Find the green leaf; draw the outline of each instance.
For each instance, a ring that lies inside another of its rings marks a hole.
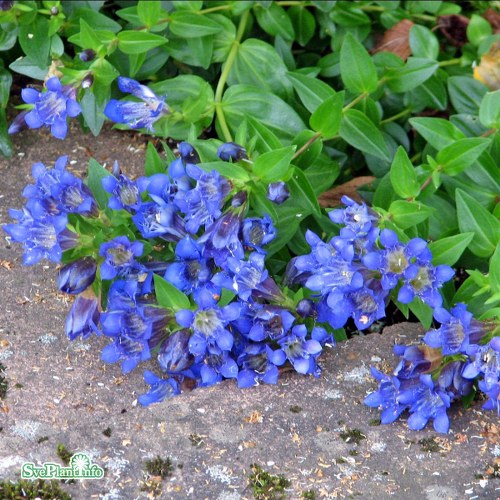
[[[261,155],[254,161],[253,168],[253,173],[263,181],[269,183],[288,179],[292,169],[290,165],[295,150],[295,146],[289,146],[276,150],[267,152]]]
[[[492,256],[489,263],[489,277],[491,289],[493,293],[500,293],[500,245],[497,244],[495,251]]]
[[[0,154],[6,157],[10,157],[12,154],[12,144],[9,135],[7,131],[8,130],[6,118],[5,111],[4,109],[0,108]]]
[[[258,120],[249,115],[245,118],[248,124],[248,131],[251,138],[255,140],[255,149],[260,153],[281,148],[282,144],[276,136],[271,130]]]
[[[372,59],[365,48],[352,34],[348,33],[342,45],[340,55],[340,67],[341,77],[346,88],[350,91],[356,93],[373,92],[377,89],[378,83],[378,79],[376,69]]]
[[[438,59],[439,49],[439,43],[437,37],[426,27],[419,25],[413,25],[410,30],[409,38],[409,42],[412,55],[416,57],[434,60]]]
[[[340,136],[351,145],[362,151],[387,161],[390,161],[389,151],[385,142],[382,134],[378,128],[360,111],[353,109],[348,109],[343,115],[340,126]]]
[[[176,10],[188,10],[197,11],[201,10],[203,5],[203,1],[201,0],[173,0],[172,3],[174,6]]]
[[[34,22],[28,25],[21,25],[19,31],[19,42],[25,54],[41,69],[46,68],[48,61],[51,40],[49,36],[48,36],[49,24],[48,20],[42,16],[37,16]]]
[[[474,237],[474,233],[470,232],[467,232],[440,239],[429,244],[429,249],[431,250],[433,257],[432,262],[435,266],[443,264],[451,266],[455,264]]]
[[[441,165],[444,173],[451,176],[456,175],[474,164],[474,163],[485,149],[490,145],[490,140],[485,138],[464,138],[443,148],[438,154],[436,158],[437,162]]]
[[[309,167],[303,170],[304,174],[308,180],[316,196],[318,196],[322,193],[331,188],[334,182],[339,175],[340,171],[340,167],[338,163],[329,159],[327,160],[320,156],[316,161],[316,162]]]
[[[147,146],[146,152],[145,165],[145,175],[148,177],[158,173],[165,173],[166,170],[165,165],[158,152],[152,142],[149,142]]]
[[[231,163],[220,161],[213,162],[209,162],[199,163],[197,166],[207,172],[211,172],[215,170],[225,177],[229,179],[240,180],[246,182],[250,181],[250,176],[248,172],[242,166],[235,163]]]
[[[170,56],[175,59],[181,61],[185,64],[202,67],[202,68],[207,69],[211,65],[214,46],[214,36],[212,35],[195,38],[187,38],[187,39],[175,37],[170,38],[168,42],[164,47]]]
[[[417,174],[405,150],[402,146],[399,146],[391,166],[390,177],[391,182],[396,194],[403,198],[414,198],[420,193],[420,186],[418,181]]]
[[[81,98],[80,103],[82,110],[82,114],[86,124],[90,129],[94,136],[98,136],[101,130],[105,120],[105,117],[103,113],[103,106],[99,105],[94,94],[91,89],[86,89],[83,98]]]
[[[159,305],[164,308],[171,309],[174,311],[178,311],[184,309],[189,309],[191,306],[190,302],[187,296],[173,285],[157,274],[154,274],[154,278],[155,294]]]
[[[487,20],[480,16],[473,13],[467,26],[467,37],[471,44],[477,47],[481,42],[483,40],[492,34],[492,26]]]
[[[313,14],[303,6],[291,6],[287,12],[292,23],[295,34],[296,41],[304,48],[314,35],[316,27],[316,22]]]
[[[80,35],[79,39],[81,43],[79,44],[82,48],[95,50],[97,52],[102,45],[102,41],[97,35],[93,28],[82,18],[80,20]],[[110,32],[112,37],[114,35]]]
[[[217,34],[223,30],[223,26],[206,16],[190,11],[183,10],[174,12],[170,16],[170,22],[169,27],[172,33],[183,38],[197,38],[209,35]]]
[[[247,116],[251,116],[262,123],[273,132],[276,137],[285,144],[289,144],[295,135],[306,127],[301,119],[294,109],[278,97],[257,87],[246,85],[233,85],[226,90],[223,97],[223,104],[227,122],[233,132],[237,130],[239,125]]]
[[[294,164],[302,168],[306,168],[315,164],[323,148],[323,143],[321,139],[317,137],[317,134],[310,130],[303,130],[293,139],[293,143],[298,151],[308,143],[309,143],[306,149],[301,152],[299,156],[294,159]]]
[[[16,60],[9,65],[10,69],[16,72],[30,77],[31,78],[39,80],[43,80],[47,74],[49,68],[47,64],[43,69],[38,66],[38,64],[33,61],[28,57],[23,57]]]
[[[472,197],[464,191],[457,189],[456,194],[457,215],[459,228],[462,233],[469,232],[474,232],[474,237],[469,246],[470,251],[479,257],[487,258],[491,256],[495,250],[500,238],[500,221],[489,212]]]
[[[401,93],[406,92],[420,85],[432,76],[438,67],[438,63],[431,59],[413,57],[409,57],[404,67],[387,71],[388,86],[391,90],[397,93]]]
[[[260,26],[264,31],[272,36],[280,35],[283,39],[291,41],[294,39],[295,35],[292,23],[285,10],[277,4],[273,2],[268,8],[264,8],[258,4],[255,6],[254,11],[257,21]]]
[[[86,181],[89,188],[92,192],[98,204],[101,209],[105,209],[110,195],[109,193],[105,191],[102,185],[102,179],[112,174],[100,165],[95,159],[91,158],[88,165],[88,175]]]
[[[285,65],[274,48],[270,45],[260,40],[251,38],[246,40],[240,45],[235,59],[228,76],[228,84],[232,86],[236,84],[249,84],[271,92],[283,98],[290,94],[292,87],[287,78],[287,69]]]
[[[323,138],[331,138],[337,134],[339,130],[342,117],[342,110],[344,103],[345,92],[342,91],[327,99],[317,107],[311,116],[309,122],[312,129],[317,132],[321,133]]]
[[[448,103],[448,95],[446,87],[442,79],[436,73],[423,83],[417,87],[404,94],[404,105],[413,109],[413,113],[418,112],[427,108],[442,110],[447,109]]]
[[[314,191],[304,172],[298,168],[294,168],[292,176],[287,183],[290,191],[290,200],[306,211],[305,213],[295,213],[298,218],[312,213],[319,216],[321,215],[321,210]]]
[[[308,111],[312,113],[325,101],[332,97],[335,97],[336,93],[331,86],[316,78],[295,72],[289,72],[287,75],[288,80],[291,82],[300,99]]]
[[[120,50],[126,54],[135,54],[144,53],[156,47],[163,45],[167,42],[166,38],[162,36],[150,33],[137,31],[129,31],[125,30],[118,33],[118,46]]]
[[[417,118],[410,118],[409,122],[414,129],[435,148],[439,150],[465,137],[463,133],[449,121],[441,118],[415,117]]]
[[[137,12],[138,16],[147,28],[149,28],[155,25],[159,19],[161,15],[161,2],[158,0],[140,0],[137,5]]]
[[[405,230],[418,224],[424,221],[430,217],[434,210],[434,209],[416,201],[411,201],[397,200],[392,202],[388,210],[392,217],[393,222],[401,229]]]
[[[453,76],[448,79],[448,89],[451,102],[458,113],[477,115],[480,104],[483,97],[489,89],[485,85],[469,76]]]
[[[479,119],[484,126],[488,128],[500,129],[500,90],[496,90],[496,91],[485,94],[481,102],[479,112]]]
[[[433,309],[422,301],[422,300],[416,297],[408,306],[411,311],[419,320],[425,330],[428,330],[431,326],[433,318]]]
[[[9,98],[12,81],[12,76],[10,72],[6,69],[0,67],[0,109],[6,108]]]

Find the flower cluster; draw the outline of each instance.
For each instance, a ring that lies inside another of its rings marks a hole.
[[[395,351],[402,359],[392,375],[371,369],[381,387],[365,399],[367,405],[382,408],[382,423],[392,422],[407,409],[411,429],[421,429],[432,419],[436,431],[447,432],[450,423],[446,412],[452,401],[480,389],[489,398],[483,407],[500,411],[500,339],[491,325],[475,320],[462,303],[447,311],[439,289],[455,274],[448,265],[432,265],[432,254],[423,238],[409,239],[382,225],[376,212],[344,196],[344,208],[329,212],[330,221],[339,226],[337,234],[326,239],[309,230],[305,236],[311,252],[291,258],[281,283],[270,274],[266,260],[268,248],[278,234],[270,215],[252,211],[252,184],[226,178],[220,162],[204,164],[194,146],[184,142],[178,145],[179,156],[156,173],[133,180],[123,173],[116,162],[110,173],[103,169],[86,184],[66,169],[67,157],[58,158],[52,170],[37,162],[31,171],[35,182],[24,189],[25,207],[9,212],[17,222],[3,226],[5,231],[24,248],[23,262],[29,266],[45,258],[61,264],[56,283],[61,291],[76,296],[65,324],[69,340],[103,334],[112,341],[102,350],[102,361],[120,364],[126,374],[143,362],[156,357],[162,377],[146,369],[144,377],[151,390],[138,398],[141,405],[149,405],[180,393],[185,388],[208,386],[225,379],[235,379],[240,387],[277,382],[280,371],[287,365],[300,374],[320,376],[318,359],[325,346],[335,344],[334,331],[347,325],[364,331],[384,316],[390,300],[410,307],[415,301],[431,308],[440,327],[426,333],[423,346],[396,346]],[[71,90],[52,77],[44,94],[26,88],[22,98],[34,107],[21,117],[30,128],[49,124],[54,135],[62,138],[66,133],[66,116],[76,116],[80,109]],[[153,126],[168,110],[166,103],[147,87],[129,78],[119,77],[118,86],[143,102],[110,100],[104,113],[116,122],[153,131]],[[218,146],[218,160],[237,163],[251,175],[251,161],[244,147],[231,142]],[[286,182],[280,181],[267,185],[267,198],[277,205],[286,204],[290,194]]]

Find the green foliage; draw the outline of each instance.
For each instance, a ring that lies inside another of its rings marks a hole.
[[[470,273],[451,301],[465,300],[474,314],[491,314],[498,306],[500,289],[498,271],[500,171],[496,162],[500,151],[500,91],[474,78],[472,60],[478,64],[498,38],[474,2],[390,2],[270,1],[254,2],[153,1],[53,2],[58,12],[47,9],[47,2],[15,2],[10,10],[0,12],[0,154],[12,155],[6,118],[13,73],[42,81],[58,71],[64,84],[74,86],[82,111],[81,123],[96,136],[105,122],[104,108],[111,98],[131,100],[116,88],[118,75],[138,79],[167,101],[169,112],[154,124],[154,135],[195,144],[202,158],[201,169],[215,170],[250,191],[250,215],[270,214],[279,234],[268,250],[275,268],[282,270],[297,252],[309,249],[303,233],[308,227],[325,237],[336,234],[337,227],[330,222],[318,200],[325,191],[361,176],[375,175],[375,182],[359,191],[380,215],[382,226],[395,230],[405,242],[413,237],[430,238],[435,264],[454,265]],[[377,38],[403,18],[414,22],[406,41],[410,54],[406,61],[391,52],[374,50]],[[459,52],[439,27],[438,16],[457,13],[469,19],[466,44]],[[110,172],[91,159],[87,183],[102,210],[110,198],[100,182]],[[159,277],[156,284],[160,306],[191,308],[186,296]],[[232,163],[213,161],[217,146],[233,140],[248,149],[249,160]],[[146,175],[164,172],[173,158],[170,150],[160,154],[151,142],[146,149]],[[286,180],[292,196],[281,206],[273,205],[266,197],[267,183]],[[117,233],[131,221],[125,212],[103,230],[84,249],[93,253],[104,232]],[[430,320],[426,309],[413,303],[409,308],[426,323]],[[92,48],[95,59],[82,62],[79,53]],[[76,216],[70,222],[84,224]]]

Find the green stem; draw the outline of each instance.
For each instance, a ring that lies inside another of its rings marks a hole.
[[[224,138],[228,142],[232,142],[233,139],[226,121],[222,106],[222,97],[225,85],[231,69],[239,49],[239,45],[243,36],[249,16],[249,11],[246,11],[242,16],[237,30],[236,39],[234,40],[229,54],[220,77],[216,88],[214,102],[216,113]]]
[[[412,112],[410,108],[407,108],[403,110],[395,115],[383,120],[381,120],[380,124],[384,124],[389,123],[395,121],[404,116]]]
[[[411,17],[427,21],[434,22],[436,21],[436,17],[434,16],[427,15],[423,14],[411,14]]]
[[[315,141],[321,137],[321,132],[320,134],[319,132],[314,135],[300,148],[295,153],[292,158],[292,161],[309,148],[309,146],[315,142]]]
[[[206,14],[214,12],[222,11],[231,9],[232,7],[232,5],[222,5],[218,6],[212,7],[198,11],[199,14]]]
[[[439,67],[449,66],[459,64],[461,63],[461,58],[455,58],[453,59],[442,61],[438,63]]]
[[[351,108],[364,99],[370,95],[368,92],[364,92],[358,96],[354,99],[342,109],[342,112],[344,112]]]

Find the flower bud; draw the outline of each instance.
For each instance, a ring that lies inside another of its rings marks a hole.
[[[96,261],[91,257],[84,257],[76,261],[66,265],[60,269],[57,279],[57,286],[62,291],[69,294],[78,294],[82,292],[95,281],[97,266]]]
[[[94,77],[92,73],[88,73],[83,79],[81,83],[81,87],[84,89],[90,88],[93,85],[94,81]]]
[[[229,162],[230,160],[234,161],[238,161],[242,159],[246,159],[248,158],[246,150],[241,146],[232,142],[222,144],[217,151],[217,155],[221,160]]]
[[[19,132],[27,128],[28,127],[25,121],[25,117],[29,110],[22,110],[14,119],[12,123],[9,127],[8,130],[8,134],[14,134]]]
[[[296,309],[298,314],[303,318],[312,317],[316,316],[316,310],[312,301],[308,299],[303,299],[299,301],[299,302]]]
[[[66,321],[65,329],[67,335],[70,340],[73,340],[81,334],[84,340],[94,332],[99,335],[98,326],[100,315],[96,298],[87,298],[81,295],[76,298],[68,315]]]
[[[191,144],[185,142],[181,142],[178,146],[179,152],[182,159],[184,163],[194,164],[198,164],[200,162],[200,158],[197,152]]]
[[[279,205],[286,201],[290,197],[290,192],[285,182],[281,181],[269,184],[267,192],[267,198],[274,203]]]
[[[52,6],[50,10],[50,14],[53,16],[57,16],[59,14],[59,10],[56,6]]]
[[[11,0],[0,0],[0,10],[3,11],[7,11],[11,9],[12,7],[14,2]]]
[[[90,49],[85,49],[87,50],[82,51],[79,55],[80,60],[84,62],[89,62],[95,59],[96,55],[96,53],[94,50]]]

